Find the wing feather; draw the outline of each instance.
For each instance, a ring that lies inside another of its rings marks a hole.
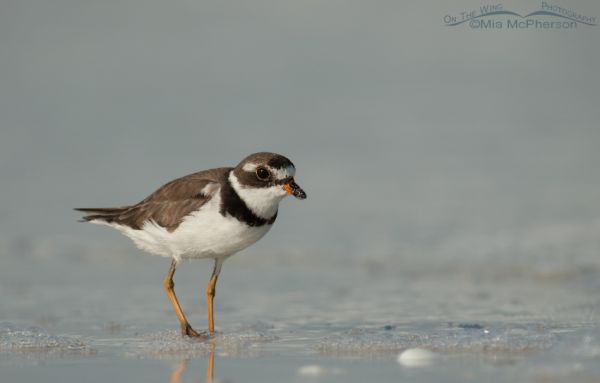
[[[230,168],[217,168],[196,173],[174,180],[162,186],[142,201],[134,205],[118,208],[80,208],[76,210],[91,214],[83,217],[84,222],[97,220],[124,225],[140,230],[147,221],[152,221],[170,231],[175,230],[185,217],[192,212],[197,210],[218,192],[221,182],[226,181]]]

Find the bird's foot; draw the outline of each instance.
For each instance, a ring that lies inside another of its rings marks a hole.
[[[186,336],[192,338],[194,338],[200,340],[208,340],[214,337],[214,332],[203,331],[199,332],[193,329],[189,323],[185,323],[187,324],[182,324],[181,329],[182,336]]]
[[[210,336],[206,333],[202,332],[198,332],[192,328],[190,324],[188,323],[184,323],[186,324],[182,324],[181,329],[182,336],[187,336],[195,338],[206,339]]]

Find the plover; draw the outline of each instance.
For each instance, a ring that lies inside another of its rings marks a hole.
[[[279,203],[287,194],[305,200],[306,194],[294,181],[295,167],[288,158],[274,153],[262,152],[249,155],[234,168],[224,167],[197,172],[169,182],[135,205],[116,208],[77,208],[76,210],[86,213],[82,221],[107,225],[117,229],[131,239],[141,249],[150,253],[173,259],[163,284],[179,320],[182,334],[198,338],[207,334],[195,331],[189,323],[176,297],[173,279],[178,263],[183,259],[214,258],[214,266],[206,291],[208,311],[208,333],[214,335],[213,302],[217,280],[223,263],[227,258],[258,241],[269,231],[277,217]]]

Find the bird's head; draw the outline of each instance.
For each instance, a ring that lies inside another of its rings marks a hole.
[[[294,180],[296,169],[292,162],[287,158],[279,154],[264,152],[251,154],[241,161],[234,169],[230,175],[230,182],[238,194],[255,214],[264,218],[271,218],[277,211],[278,204],[286,195],[292,195],[298,199],[306,199],[306,194],[300,186]]]

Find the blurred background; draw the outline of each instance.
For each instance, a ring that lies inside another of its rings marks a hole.
[[[486,31],[444,26],[443,16],[479,7],[480,3],[420,3],[340,1],[324,2],[237,2],[181,1],[169,3],[150,1],[18,1],[3,1],[0,16],[2,63],[0,170],[3,179],[0,228],[4,240],[42,238],[97,239],[102,230],[76,225],[72,207],[93,205],[106,206],[134,203],[171,178],[209,167],[234,165],[248,153],[264,150],[284,153],[298,165],[298,180],[311,195],[307,202],[285,201],[276,233],[259,246],[313,247],[365,257],[375,252],[387,255],[412,244],[428,247],[451,235],[502,237],[513,243],[527,230],[596,225],[600,216],[600,176],[597,171],[599,131],[598,28],[581,26],[571,31]],[[504,2],[505,7],[524,14],[539,7],[538,2]],[[591,0],[571,4],[581,13],[594,15],[600,10]]]
[[[274,316],[283,322],[304,318],[349,324],[398,322],[408,318],[487,320],[544,317],[573,324],[598,323],[600,266],[600,150],[600,75],[600,27],[579,24],[574,30],[477,30],[466,25],[445,27],[444,16],[481,7],[478,1],[401,2],[397,1],[141,1],[3,0],[0,6],[0,268],[0,320],[26,325],[40,323],[56,331],[84,333],[86,327],[62,315],[70,310],[100,329],[113,320],[124,320],[124,326],[142,326],[148,312],[119,313],[106,297],[121,293],[124,311],[136,295],[155,294],[146,308],[160,312],[153,324],[158,330],[175,323],[160,284],[169,262],[144,254],[114,230],[79,223],[74,207],[116,206],[136,203],[166,181],[198,170],[235,164],[252,151],[274,151],[288,156],[297,166],[297,181],[308,193],[307,201],[284,200],[274,229],[259,243],[227,262],[216,310],[231,311],[224,325]],[[199,261],[180,282],[195,307],[211,266]],[[559,4],[585,15],[600,17],[599,3],[579,0]],[[502,1],[503,8],[524,15],[539,9],[539,1]],[[275,286],[289,286],[279,299],[260,298]],[[367,319],[364,305],[369,296],[377,298],[375,314]],[[361,300],[360,286],[386,286]],[[292,312],[275,314],[290,301],[297,302]],[[263,309],[242,306],[263,299]],[[281,265],[282,278],[271,272],[273,264]],[[151,293],[136,289],[136,283],[156,289]],[[250,286],[257,286],[249,296],[237,296]],[[449,304],[454,298],[465,304]]]

